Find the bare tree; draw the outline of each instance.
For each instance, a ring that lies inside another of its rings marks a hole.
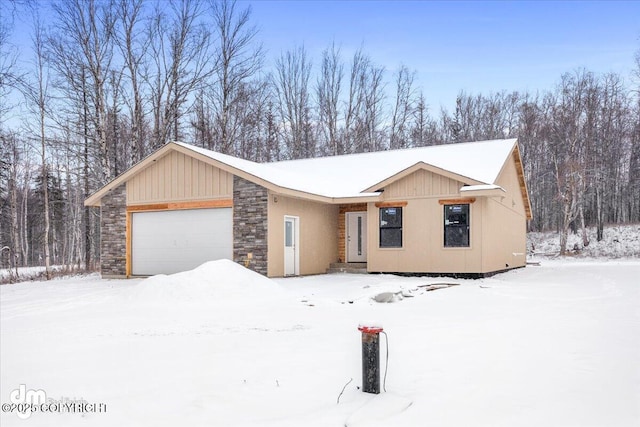
[[[283,158],[281,143],[279,136],[276,101],[274,100],[275,96],[268,89],[265,93],[265,100],[264,104],[265,108],[265,114],[263,127],[264,129],[264,134],[263,138],[264,142],[264,147],[256,160],[266,162],[271,161],[282,160]]]
[[[411,140],[411,145],[416,147],[420,146],[435,145],[442,144],[442,135],[438,128],[436,121],[429,115],[429,107],[422,91],[421,90],[415,102],[415,107],[412,112],[409,133]]]
[[[119,0],[117,14],[119,23],[116,34],[115,41],[123,58],[130,89],[130,96],[124,98],[129,106],[131,123],[130,160],[130,164],[135,164],[146,154],[145,145],[145,121],[143,91],[143,84],[145,67],[146,53],[150,43],[148,32],[141,31],[142,19],[144,11],[144,0]]]
[[[227,0],[217,1],[213,0],[212,4],[213,18],[217,34],[219,63],[216,69],[217,80],[210,93],[215,118],[214,123],[214,131],[216,135],[216,149],[224,153],[234,154],[237,150],[234,143],[243,124],[242,116],[237,114],[243,110],[236,108],[238,104],[246,105],[246,97],[252,92],[248,90],[250,80],[262,66],[263,58],[263,53],[261,45],[254,45],[255,40],[258,33],[257,27],[250,24],[251,14],[250,6],[240,11],[235,0]]]
[[[390,149],[406,148],[411,142],[408,132],[408,122],[413,111],[414,105],[414,91],[413,84],[415,76],[415,72],[410,72],[406,66],[402,65],[396,75],[396,100],[393,110],[390,133],[390,141],[389,145]]]
[[[207,149],[216,150],[216,138],[211,117],[213,116],[212,108],[206,98],[203,89],[196,94],[196,95],[193,107],[193,117],[190,124],[193,129],[193,143]]]
[[[50,55],[58,72],[66,80],[70,98],[75,98],[77,93],[81,93],[81,85],[85,83],[80,80],[80,73],[84,70],[90,84],[88,94],[91,114],[89,115],[92,125],[92,138],[100,152],[99,160],[101,167],[101,180],[103,184],[113,177],[111,147],[107,138],[106,122],[107,108],[106,86],[113,56],[114,30],[116,18],[114,0],[102,1],[96,0],[64,0],[51,4],[56,16],[56,32],[47,40],[51,50]]]
[[[552,212],[555,201],[555,185],[553,179],[553,174],[550,166],[546,133],[547,129],[546,111],[548,107],[547,98],[541,100],[538,95],[532,96],[526,94],[522,98],[519,108],[519,119],[515,133],[517,135],[523,162],[525,177],[528,187],[533,213],[533,219],[529,224],[530,229],[534,231],[542,231],[554,225]]]
[[[364,100],[364,89],[362,84],[364,80],[363,76],[368,68],[370,61],[361,48],[355,52],[350,66],[349,75],[349,90],[348,97],[344,111],[344,143],[345,151],[352,153],[357,150],[356,146],[362,146],[364,137],[359,134],[361,134],[359,125],[362,107]]]
[[[19,166],[19,159],[15,134],[4,129],[4,117],[11,107],[7,101],[11,89],[15,86],[17,57],[17,50],[9,43],[12,27],[12,22],[6,9],[0,16],[0,265],[5,265],[5,258],[10,271],[17,259],[12,256],[16,253],[17,243],[17,198],[16,171]],[[6,215],[10,216],[10,220],[5,220]]]
[[[364,82],[363,87],[365,88],[364,101],[363,128],[364,126],[366,137],[365,144],[362,151],[380,151],[387,148],[384,144],[384,132],[381,126],[384,119],[385,84],[383,79],[384,75],[384,68],[371,65],[364,76]]]
[[[619,202],[610,203],[612,199],[619,200],[624,197],[622,184],[625,180],[622,175],[621,160],[626,158],[624,143],[627,139],[627,135],[632,132],[632,124],[626,122],[625,117],[630,117],[630,107],[620,77],[614,74],[605,74],[600,80],[598,85],[592,89],[593,105],[590,110],[588,117],[595,116],[589,122],[589,130],[588,141],[592,144],[588,159],[590,183],[586,194],[594,193],[594,212],[596,228],[596,238],[599,242],[603,239],[604,225],[606,221],[618,222],[626,213]]]
[[[19,265],[24,265],[24,257],[20,263],[21,252],[20,247],[19,223],[18,184],[19,177],[18,172],[23,162],[22,158],[24,153],[15,133],[0,131],[0,202],[0,214],[9,216],[9,220],[0,221],[0,248],[9,248],[3,252],[3,263],[5,259],[10,270],[12,266],[15,268]],[[8,209],[5,209],[5,200],[8,205]]]
[[[117,17],[114,11],[118,9],[114,0],[63,0],[52,5],[54,12],[53,31],[48,40],[48,58],[58,77],[58,88],[64,96],[60,111],[53,118],[64,132],[73,132],[80,136],[82,144],[78,154],[83,164],[82,175],[85,198],[89,195],[91,189],[105,183],[115,175],[116,171],[113,162],[113,141],[109,140],[108,123],[108,87],[114,54],[115,28]],[[84,211],[84,259],[86,268],[91,268],[92,254],[92,215],[88,206]],[[101,166],[95,169],[96,164]]]
[[[478,120],[480,129],[475,139],[482,140],[498,139],[506,137],[506,131],[508,127],[506,120],[507,109],[505,107],[506,94],[502,92],[490,94],[488,97],[480,97],[479,107],[480,107]]]
[[[170,0],[168,4],[171,15],[167,15],[164,8],[156,7],[148,28],[153,66],[153,70],[146,78],[151,90],[151,97],[153,112],[153,149],[171,140],[181,140],[181,117],[187,115],[190,96],[196,94],[204,85],[215,70],[216,64],[211,62],[211,32],[202,20],[204,12],[204,4],[196,0]]]
[[[384,86],[383,78],[384,68],[375,66],[361,48],[354,54],[351,64],[349,78],[349,93],[345,110],[345,125],[344,129],[345,139],[345,145],[350,152],[378,151],[385,148],[382,142],[383,136],[381,125],[383,116]]]
[[[586,184],[585,146],[585,115],[587,88],[592,84],[593,74],[578,71],[572,74],[563,75],[555,95],[555,102],[550,119],[551,127],[550,139],[551,149],[551,160],[554,167],[557,191],[557,196],[561,206],[561,222],[560,253],[565,255],[569,228],[578,217],[583,207]]]
[[[491,93],[487,95],[478,94],[473,95],[460,91],[456,99],[456,108],[452,117],[448,117],[444,120],[447,124],[450,142],[460,142],[478,140],[501,139],[515,134],[513,130],[517,128],[517,118],[519,103],[519,94],[516,92],[509,94],[505,92]]]
[[[319,127],[324,139],[322,145],[325,153],[334,155],[345,154],[347,151],[343,141],[340,137],[338,123],[340,114],[339,109],[339,103],[341,92],[341,86],[344,73],[344,67],[340,58],[340,49],[333,43],[330,48],[324,50],[322,54],[321,68],[316,87],[316,93],[319,117],[318,117]]]
[[[12,89],[16,89],[23,81],[24,74],[19,70],[18,65],[19,52],[18,48],[10,43],[10,38],[13,28],[13,21],[15,10],[15,2],[11,0],[7,3],[4,3],[0,15],[0,126],[1,126],[7,113],[11,111],[12,105],[9,101],[9,95]]]
[[[9,27],[2,21],[0,21],[0,123],[1,123],[7,111],[9,111],[10,107],[7,103],[7,96],[12,86],[15,79],[14,71],[15,72],[17,53],[9,45],[8,41],[9,37]]]
[[[316,153],[313,138],[309,131],[310,123],[310,113],[311,107],[308,87],[311,69],[311,65],[304,47],[300,47],[294,50],[283,53],[276,61],[276,74],[274,78],[274,86],[277,94],[280,117],[283,131],[283,138],[289,158],[294,159],[314,157]]]
[[[89,170],[90,160],[89,151],[90,153],[89,119],[88,104],[87,100],[88,92],[86,85],[86,78],[85,67],[81,68],[81,86],[82,100],[80,108],[80,120],[82,131],[82,154],[84,194],[85,199],[89,197],[91,188]],[[91,208],[85,205],[83,213],[84,232],[85,254],[85,266],[86,270],[90,270],[92,257],[91,244]]]
[[[123,136],[123,126],[120,114],[123,102],[122,98],[122,86],[123,70],[112,69],[108,76],[108,80],[109,98],[112,104],[107,107],[106,123],[106,127],[107,138],[110,142],[113,157],[111,162],[113,166],[113,173],[115,177],[122,171],[126,169],[130,166],[130,156],[126,155],[131,147],[128,143],[125,143]]]
[[[34,12],[34,20],[32,42],[32,47],[34,55],[34,69],[35,75],[33,81],[22,89],[29,107],[37,118],[37,130],[32,130],[39,140],[43,197],[43,204],[44,210],[43,214],[44,228],[43,247],[45,266],[46,279],[51,280],[50,237],[50,214],[48,184],[47,141],[45,129],[50,100],[49,87],[49,77],[45,54],[45,37],[42,23],[37,8]]]
[[[30,156],[24,156],[21,189],[20,213],[18,221],[20,229],[19,234],[20,241],[19,244],[22,255],[23,265],[29,265],[32,244],[28,234],[29,222],[29,218],[38,215],[31,215],[31,208],[30,191],[32,187],[32,169],[34,168]]]
[[[634,77],[636,86],[633,91],[635,98],[635,104],[630,113],[632,118],[631,127],[629,176],[627,186],[628,188],[627,192],[629,199],[628,208],[630,221],[636,221],[640,220],[640,49],[638,49],[635,55],[635,62]]]

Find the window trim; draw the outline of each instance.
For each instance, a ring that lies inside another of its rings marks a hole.
[[[469,198],[447,199],[441,199],[437,202],[441,205],[463,204],[472,204],[476,201],[476,197],[471,197]]]
[[[455,199],[457,200],[445,201],[446,203],[442,203],[443,201],[439,204],[443,205],[442,214],[442,233],[443,231],[442,240],[442,245],[443,249],[448,250],[468,250],[472,249],[472,237],[471,228],[472,230],[471,218],[473,217],[472,212],[472,204],[475,199],[472,199],[473,201],[469,203],[465,203],[466,199]],[[468,227],[467,231],[468,235],[467,236],[468,244],[465,246],[448,246],[446,240],[446,207],[453,205],[467,205],[468,207],[467,227]]]
[[[379,208],[398,207],[405,207],[409,204],[408,203],[407,201],[395,201],[391,202],[377,202],[375,203],[375,207]]]
[[[401,223],[399,227],[382,227],[380,223],[381,221],[382,210],[387,209],[394,208],[402,210],[407,204],[407,202],[381,202],[375,204],[378,209],[378,249],[385,250],[400,250],[404,249],[404,213],[401,213]],[[400,229],[400,246],[382,246],[382,238],[381,233],[383,229]]]

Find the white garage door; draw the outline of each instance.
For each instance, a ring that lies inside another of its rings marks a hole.
[[[220,208],[216,209],[203,209],[132,213],[132,251],[131,258],[133,275],[171,274],[176,272],[190,270],[207,261],[222,259],[232,259],[232,208]]]

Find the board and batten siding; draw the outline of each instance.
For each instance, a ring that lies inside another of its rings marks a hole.
[[[152,164],[144,170],[130,179],[127,183],[127,206],[163,202],[208,200],[233,198],[233,175],[216,167],[179,152],[172,151]]]
[[[515,161],[509,161],[504,167],[496,182],[505,190],[504,197],[494,197],[486,198],[484,206],[482,246],[483,244],[483,255],[482,262],[484,271],[497,271],[510,268],[522,267],[526,265],[526,226],[527,222],[525,204],[519,182]]]
[[[424,197],[450,195],[455,195],[459,194],[459,190],[464,184],[458,181],[437,174],[427,170],[419,170],[391,184],[384,189],[384,200],[390,200],[399,198]]]
[[[470,230],[470,248],[444,248],[444,209],[441,200],[458,200],[462,197],[459,190],[465,183],[425,170],[419,170],[383,188],[384,205],[392,206],[394,202],[403,207],[403,246],[399,248],[379,248],[379,209],[375,203],[368,203],[368,272],[439,273],[480,273],[482,269],[482,224],[483,202],[480,198],[471,203],[470,210],[471,223]]]

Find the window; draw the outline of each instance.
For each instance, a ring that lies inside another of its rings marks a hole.
[[[380,248],[402,248],[402,207],[384,207],[380,209],[380,242],[379,244]]]
[[[444,206],[444,247],[469,247],[469,204],[453,204]]]
[[[293,221],[289,220],[285,220],[285,247],[293,247]]]

